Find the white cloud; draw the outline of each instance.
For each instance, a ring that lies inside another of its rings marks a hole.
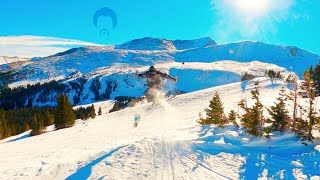
[[[212,8],[213,12],[217,18],[214,22],[215,22],[210,31],[218,42],[227,42],[239,40],[239,38],[243,39],[250,39],[267,40],[277,34],[279,24],[289,19],[292,14],[292,9],[295,4],[295,0],[216,0],[212,0]],[[262,4],[258,5],[258,1]]]
[[[99,45],[93,43],[75,40],[51,37],[35,36],[6,36],[4,37],[0,37],[0,56],[8,56],[31,57],[42,57],[51,55],[60,52],[67,50],[74,47],[87,46],[94,46]]]

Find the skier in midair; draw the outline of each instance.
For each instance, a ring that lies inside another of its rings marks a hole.
[[[149,70],[142,74],[135,74],[135,77],[146,78],[147,80],[147,84],[148,88],[144,91],[144,95],[146,96],[148,102],[153,102],[157,101],[157,97],[159,93],[162,88],[162,82],[161,77],[164,78],[168,79],[174,82],[175,84],[177,81],[177,76],[174,78],[167,74],[156,70],[157,69],[153,66],[152,65],[149,69]]]

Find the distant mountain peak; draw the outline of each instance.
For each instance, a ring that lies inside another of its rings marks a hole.
[[[120,49],[137,50],[176,50],[176,49],[173,44],[172,41],[164,39],[147,37],[145,38],[137,39],[121,44],[115,46],[115,49]]]
[[[182,50],[195,48],[199,48],[208,46],[217,45],[217,43],[209,37],[202,38],[191,40],[170,40],[159,38],[146,37],[144,38],[137,39],[121,44],[115,46],[115,49],[119,49],[138,50]]]
[[[176,49],[181,50],[195,48],[199,48],[204,47],[217,45],[217,44],[214,40],[209,37],[203,37],[205,38],[201,38],[192,40],[176,40],[173,42],[176,48]]]

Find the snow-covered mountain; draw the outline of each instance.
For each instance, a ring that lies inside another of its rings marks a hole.
[[[211,38],[205,38],[193,40],[170,40],[154,38],[142,38],[118,45],[110,46],[91,46],[76,48],[50,56],[43,58],[32,58],[27,64],[11,69],[11,74],[6,76],[5,81],[12,87],[23,85],[47,82],[53,80],[59,80],[67,86],[63,91],[69,95],[70,99],[77,99],[75,104],[83,104],[105,99],[111,99],[118,95],[133,96],[142,95],[143,89],[145,89],[144,81],[140,79],[132,78],[135,73],[146,71],[150,65],[154,65],[162,71],[166,72],[175,77],[181,67],[181,62],[186,62],[179,75],[179,80],[177,84],[173,84],[169,82],[165,85],[165,91],[176,90],[190,92],[206,88],[240,81],[241,75],[248,71],[257,76],[262,76],[267,69],[273,69],[285,73],[292,72],[296,73],[301,77],[303,71],[319,62],[320,56],[296,47],[287,47],[256,42],[249,41],[217,45]],[[33,99],[33,105],[47,105],[52,103],[51,99],[56,96],[57,92],[52,92],[51,95],[41,95],[41,91],[31,96],[24,100]],[[95,89],[93,82],[99,85]],[[0,82],[4,81],[0,76]],[[97,92],[92,92],[94,88]],[[48,99],[42,97],[48,96]],[[42,96],[41,100],[37,98]]]
[[[116,49],[139,50],[172,50],[170,51],[179,50],[183,50],[195,48],[201,48],[216,45],[216,42],[210,38],[206,37],[207,38],[203,38],[192,40],[175,40],[173,41],[164,39],[154,38],[145,38],[133,40],[122,44],[118,45],[115,46]]]
[[[9,71],[7,70],[15,69],[19,68],[24,65],[28,63],[26,62],[30,59],[28,58],[21,58],[16,56],[14,57],[0,56],[0,72],[3,71]]]
[[[47,128],[47,133],[29,138],[29,132],[0,141],[0,174],[2,180],[13,179],[66,179],[70,180],[87,179],[163,179],[167,180],[176,179],[217,179],[320,179],[319,168],[320,148],[319,141],[303,145],[293,133],[275,133],[271,135],[271,139],[263,138],[257,138],[247,135],[244,130],[229,126],[224,128],[212,127],[201,127],[197,124],[198,114],[204,111],[215,92],[219,92],[226,113],[233,109],[237,111],[239,99],[247,98],[249,105],[253,103],[249,95],[253,85],[252,81],[243,90],[242,83],[234,83],[176,96],[175,98],[162,100],[159,105],[150,108],[151,103],[147,103],[112,113],[107,113],[113,105],[113,101],[105,101],[94,104],[96,111],[100,106],[103,112],[101,116],[85,121],[78,120],[74,127],[60,130],[52,131],[52,127]],[[285,83],[281,82],[275,83],[271,89],[270,79],[260,78],[260,86],[261,102],[268,107],[272,105],[282,86],[287,87]],[[133,128],[133,118],[135,114],[141,114],[141,120],[137,128]],[[319,133],[315,131],[315,135],[319,137]],[[319,102],[316,108],[320,108]]]
[[[170,40],[151,38],[144,38],[113,46],[92,46],[75,48],[43,58],[33,58],[18,66],[13,66],[9,71],[5,64],[1,65],[0,82],[7,83],[12,87],[61,80],[44,85],[29,86],[28,94],[7,98],[11,99],[20,99],[20,103],[12,104],[54,105],[58,93],[67,93],[73,104],[85,104],[94,103],[95,109],[102,108],[102,115],[86,121],[78,120],[74,127],[54,131],[52,126],[46,128],[46,133],[38,136],[30,137],[30,131],[0,141],[0,179],[155,179],[319,179],[320,142],[302,144],[293,133],[272,133],[271,139],[251,137],[243,129],[230,126],[224,128],[199,126],[196,121],[199,117],[199,113],[203,114],[215,92],[220,94],[226,114],[233,110],[242,113],[238,106],[240,99],[245,98],[250,106],[253,102],[249,93],[254,87],[252,82],[239,82],[242,75],[247,72],[255,75],[260,84],[261,103],[267,107],[273,105],[282,86],[288,91],[287,84],[282,81],[271,82],[269,79],[262,77],[267,69],[279,70],[285,77],[292,72],[296,73],[301,77],[303,71],[319,62],[319,56],[296,47],[286,47],[250,41],[217,45],[213,40],[206,38],[195,40]],[[117,96],[141,96],[146,87],[144,79],[133,78],[134,73],[144,72],[151,65],[155,65],[157,69],[173,76],[180,75],[176,85],[170,81],[164,82],[164,91],[183,91],[187,93],[172,98],[162,99],[159,105],[153,106],[149,103],[143,103],[112,113],[108,113],[114,104],[113,98]],[[137,129],[133,127],[133,117],[137,114],[142,115]],[[299,102],[303,105],[309,103],[300,97]],[[320,133],[314,129],[314,136],[320,137]],[[320,109],[320,103],[315,103],[316,108]],[[292,104],[288,103],[287,108],[291,110]],[[263,111],[267,116],[267,109]]]
[[[13,63],[18,62],[28,61],[30,59],[28,58],[22,58],[15,56],[17,57],[10,57],[4,56],[0,56],[0,65]]]

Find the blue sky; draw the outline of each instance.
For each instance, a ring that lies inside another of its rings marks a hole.
[[[46,36],[72,39],[101,44],[115,44],[125,42],[136,38],[149,37],[156,37],[170,39],[192,39],[209,36],[218,43],[225,43],[246,40],[262,41],[267,43],[298,46],[315,53],[320,54],[320,35],[320,1],[316,0],[310,1],[304,0],[184,0],[70,0],[0,0],[0,36],[27,35]],[[116,13],[118,24],[108,37],[101,37],[101,27],[95,27],[93,20],[94,13],[104,7],[108,7]]]

